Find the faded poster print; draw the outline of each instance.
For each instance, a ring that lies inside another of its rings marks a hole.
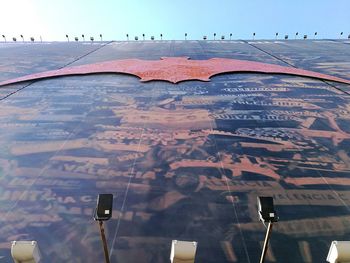
[[[295,76],[242,73],[229,73],[212,77],[210,82],[187,81],[174,84],[163,81],[140,82],[138,77],[118,74],[102,74],[64,77],[6,86],[0,89],[0,245],[0,261],[11,262],[10,247],[12,240],[37,240],[45,262],[103,262],[103,254],[98,225],[92,218],[98,193],[114,193],[113,218],[105,224],[111,262],[169,262],[171,239],[198,241],[196,260],[200,262],[258,262],[266,229],[258,220],[256,197],[260,195],[273,196],[280,221],[274,225],[266,262],[324,262],[332,240],[348,240],[350,236],[350,106],[349,85]],[[193,59],[204,60],[216,57],[247,60],[305,69],[346,79],[350,68],[348,44],[340,41],[332,43],[321,41],[253,41],[248,43],[237,41],[172,41],[135,43],[115,42],[108,44],[55,43],[26,45],[8,44],[0,47],[0,81],[38,72],[111,60],[133,58],[158,60],[162,57],[188,56]]]

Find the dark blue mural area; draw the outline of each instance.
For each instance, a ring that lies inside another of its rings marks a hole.
[[[243,73],[214,76],[210,82],[190,81],[173,84],[162,81],[143,83],[136,77],[118,74],[103,74],[57,78],[8,86],[0,89],[0,261],[11,262],[10,250],[11,240],[37,240],[43,256],[43,262],[102,262],[104,257],[97,224],[92,218],[98,193],[114,193],[113,218],[104,225],[112,262],[169,262],[171,239],[198,241],[196,262],[255,262],[259,260],[266,229],[258,220],[256,196],[273,196],[280,221],[274,226],[265,262],[325,262],[331,240],[350,240],[350,99],[348,85],[292,76]],[[288,62],[297,67],[343,78],[349,78],[349,52],[346,41],[314,41],[211,41],[113,42],[107,45],[74,43],[22,44],[0,44],[0,81],[55,68],[127,58],[158,59],[163,56],[188,56],[194,59],[206,59],[217,57],[250,60],[286,66]]]

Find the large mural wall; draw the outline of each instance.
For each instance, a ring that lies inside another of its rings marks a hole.
[[[113,218],[105,224],[111,262],[169,262],[171,239],[198,241],[197,262],[258,262],[266,229],[258,220],[256,197],[260,195],[273,196],[280,221],[274,225],[266,262],[324,262],[332,240],[350,240],[350,85],[295,76],[250,73],[231,73],[212,77],[210,82],[192,80],[175,84],[162,81],[140,82],[137,77],[119,74],[103,74],[64,77],[3,86],[0,92],[0,262],[11,262],[10,247],[12,240],[37,240],[45,262],[60,263],[103,262],[103,252],[98,225],[92,218],[98,193],[114,193]],[[158,60],[161,56],[174,57],[186,56],[198,60],[217,58],[241,59],[305,69],[346,79],[350,78],[350,43],[346,41],[189,41],[82,43],[0,44],[0,81],[40,72],[116,59],[132,59]]]

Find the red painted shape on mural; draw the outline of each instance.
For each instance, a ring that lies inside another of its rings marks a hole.
[[[74,75],[82,75],[100,73],[124,73],[138,76],[143,81],[159,80],[168,81],[173,83],[177,83],[181,81],[194,80],[209,81],[209,78],[215,75],[224,73],[243,72],[265,73],[272,74],[283,74],[300,76],[333,81],[343,83],[350,84],[350,80],[311,71],[290,67],[251,61],[220,58],[214,58],[207,60],[191,60],[187,57],[164,57],[159,60],[148,60],[132,59],[116,60],[97,63],[70,67],[28,75],[0,82],[0,86],[2,86],[27,81],[56,77]]]

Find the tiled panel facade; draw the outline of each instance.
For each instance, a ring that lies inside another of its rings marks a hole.
[[[10,262],[10,240],[37,240],[45,262],[58,263],[103,262],[103,252],[97,223],[93,221],[92,215],[98,193],[113,193],[115,197],[113,217],[105,226],[111,261],[120,263],[139,262],[169,262],[171,239],[198,241],[197,262],[258,262],[266,228],[258,221],[256,197],[260,195],[273,195],[280,220],[274,227],[266,262],[324,262],[332,240],[350,240],[350,106],[349,85],[293,76],[239,73],[214,76],[210,82],[190,81],[173,84],[162,81],[140,82],[137,77],[119,74],[103,74],[57,78],[8,86],[0,89],[0,262]],[[95,45],[79,43],[0,44],[0,81],[37,72],[116,59],[136,58],[157,60],[161,57],[187,56],[194,59],[225,58],[241,59],[301,68],[349,79],[350,55],[349,43],[344,41],[267,41],[263,42],[221,41],[110,42]]]

